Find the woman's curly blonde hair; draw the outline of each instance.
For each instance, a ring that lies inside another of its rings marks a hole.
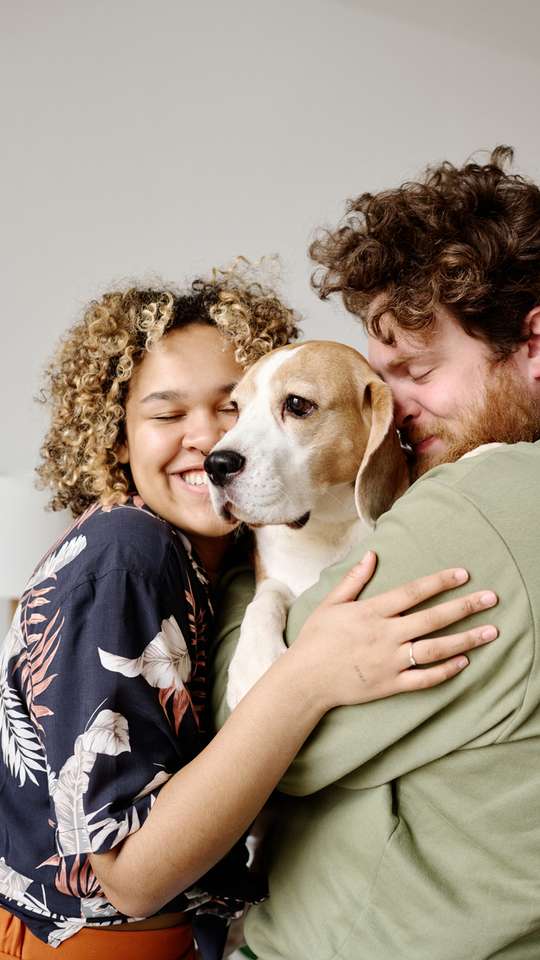
[[[240,257],[230,269],[213,271],[210,279],[197,279],[185,290],[131,287],[125,290],[112,290],[89,304],[81,320],[70,328],[46,370],[45,397],[52,407],[51,425],[41,448],[41,462],[37,469],[41,487],[51,487],[54,493],[49,506],[55,510],[68,508],[77,517],[96,499],[109,504],[124,501],[130,491],[130,472],[118,461],[117,451],[124,438],[125,407],[131,376],[147,350],[170,331],[193,324],[214,325],[233,346],[236,361],[244,367],[251,365],[262,355],[299,337],[298,315],[284,303],[263,275],[264,261],[257,267]]]

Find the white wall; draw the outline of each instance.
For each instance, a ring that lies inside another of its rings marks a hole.
[[[393,185],[419,172],[428,161],[463,161],[472,151],[505,142],[516,146],[518,168],[540,179],[539,125],[540,73],[537,50],[540,22],[540,5],[534,0],[444,0],[273,0],[193,0],[2,0],[1,94],[3,101],[0,161],[2,189],[2,337],[0,380],[3,426],[0,473],[32,468],[44,422],[33,400],[41,368],[53,342],[86,301],[116,279],[157,274],[178,282],[240,253],[253,257],[280,250],[285,263],[285,292],[306,315],[305,334],[362,343],[358,327],[337,307],[320,304],[309,290],[306,246],[315,226],[337,219],[346,197],[367,189]]]

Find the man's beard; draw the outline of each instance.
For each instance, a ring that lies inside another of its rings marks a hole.
[[[430,423],[423,422],[421,438],[413,432],[401,431],[402,440],[405,444],[418,442],[424,437],[433,436],[443,441],[444,449],[417,455],[411,454],[409,467],[411,482],[439,464],[454,462],[470,451],[481,445],[493,442],[511,444],[522,441],[533,442],[540,439],[540,399],[533,398],[517,372],[507,363],[493,363],[492,371],[481,397],[474,400],[465,408],[459,421],[453,428],[448,426],[445,421],[435,419]]]

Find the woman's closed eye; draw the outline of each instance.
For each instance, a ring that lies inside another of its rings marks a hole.
[[[164,414],[158,414],[153,416],[152,419],[156,421],[166,422],[169,421],[175,421],[181,419],[185,416],[185,412],[174,412],[176,413]]]

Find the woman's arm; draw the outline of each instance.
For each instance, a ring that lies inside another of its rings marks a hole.
[[[307,622],[297,642],[269,670],[242,701],[207,748],[163,786],[144,825],[111,851],[90,857],[94,871],[108,899],[125,915],[149,916],[198,879],[225,854],[248,827],[313,729],[327,711],[340,704],[361,703],[403,691],[433,686],[457,674],[467,663],[461,652],[489,641],[481,636],[483,628],[427,642],[420,655],[426,663],[452,656],[445,662],[421,671],[410,671],[410,639],[438,630],[497,601],[493,596],[487,603],[478,593],[403,617],[402,612],[467,580],[466,572],[447,571],[416,581],[365,602],[353,602],[374,571],[375,559],[372,553],[348,573]]]

